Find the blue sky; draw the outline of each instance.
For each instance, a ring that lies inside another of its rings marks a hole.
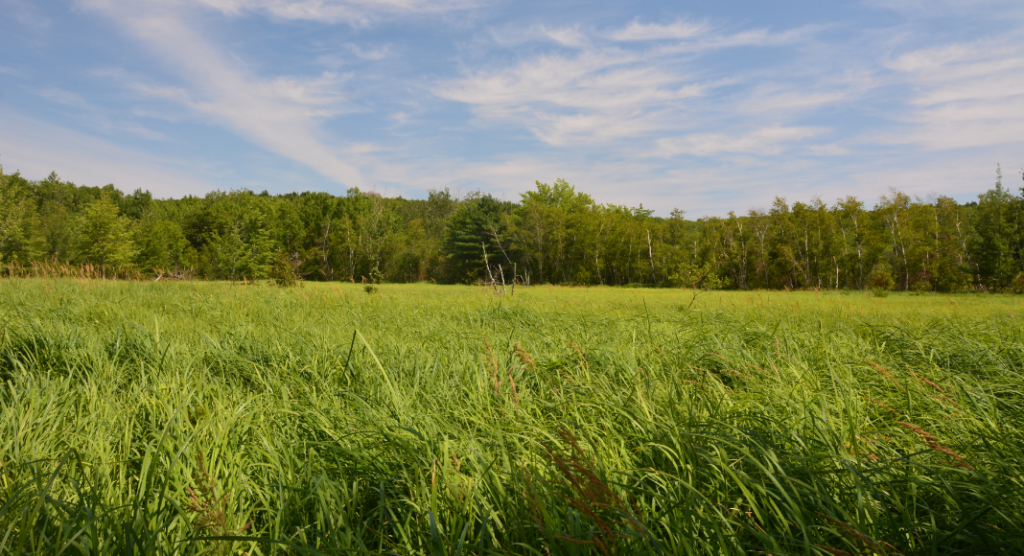
[[[677,206],[693,217],[768,206],[776,195],[793,201],[856,195],[870,203],[893,187],[918,196],[949,195],[966,202],[994,184],[996,163],[1002,163],[1005,184],[1019,188],[1024,160],[1024,4],[1018,0],[946,0],[626,2],[447,0],[0,0],[0,164],[38,180],[53,170],[74,183],[148,189],[161,198],[241,188],[278,193],[313,190],[342,194],[350,187],[419,199],[438,187],[464,193],[479,189],[513,201],[537,180],[566,179],[601,202],[653,208],[662,216]]]

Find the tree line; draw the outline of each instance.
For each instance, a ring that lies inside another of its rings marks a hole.
[[[431,191],[426,199],[387,198],[352,188],[343,196],[312,192],[272,195],[243,190],[162,200],[141,189],[127,195],[113,186],[81,187],[53,175],[39,182],[0,172],[0,264],[8,277],[36,264],[94,265],[113,275],[256,281],[270,278],[286,284],[298,279],[314,281],[473,283],[498,279],[522,284],[613,285],[740,289],[853,289],[943,291],[1024,291],[1024,195],[1004,187],[998,167],[995,186],[965,205],[943,196],[926,200],[893,189],[870,207],[852,195],[828,204],[818,198],[791,204],[777,197],[769,209],[687,220],[678,208],[667,217],[656,217],[649,209],[599,203],[562,179],[550,184],[538,182],[515,203],[477,192],[458,198],[447,189]]]

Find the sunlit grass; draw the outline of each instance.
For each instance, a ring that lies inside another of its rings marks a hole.
[[[800,293],[546,287],[518,288],[514,298],[499,298],[486,288],[385,284],[372,294],[355,284],[311,284],[289,289],[205,283],[135,283],[87,280],[8,280],[0,282],[0,551],[7,553],[298,553],[499,554],[1017,554],[1024,548],[1024,376],[1024,301],[1020,296]]]

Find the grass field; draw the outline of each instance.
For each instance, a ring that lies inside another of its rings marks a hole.
[[[521,287],[511,299],[477,288],[387,284],[370,294],[357,285],[310,284],[288,289],[208,283],[143,283],[59,280],[0,280],[0,553],[85,554],[612,554],[1021,554],[1024,544],[1024,296],[785,293],[585,288]]]

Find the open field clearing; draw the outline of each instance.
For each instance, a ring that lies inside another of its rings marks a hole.
[[[143,283],[60,280],[0,280],[0,553],[139,554],[688,554],[1020,554],[1024,549],[1024,302],[1021,296],[800,293],[533,287],[502,299],[484,288],[387,284],[368,294],[361,285],[309,284],[289,289],[216,283]]]

